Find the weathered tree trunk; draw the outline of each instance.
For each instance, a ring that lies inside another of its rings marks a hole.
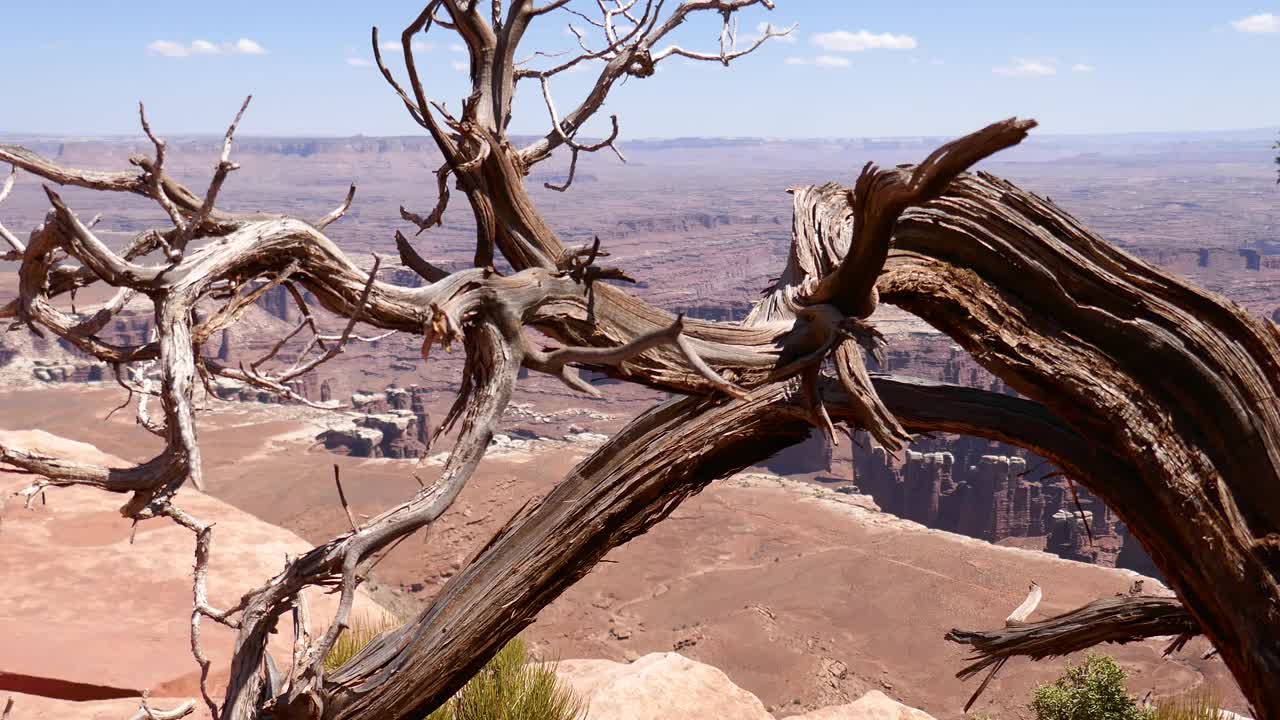
[[[1274,325],[1112,247],[1056,207],[997,178],[982,174],[956,181],[944,198],[905,214],[895,230],[895,248],[879,284],[884,299],[916,314],[955,339],[981,364],[1029,398],[1041,401],[1092,443],[1120,458],[1123,467],[1115,473],[1074,475],[1114,509],[1141,542],[1220,653],[1261,718],[1280,718],[1280,407],[1280,338]]]
[[[666,403],[636,419],[576,468],[549,495],[505,526],[463,571],[449,580],[426,610],[413,621],[376,642],[329,678],[324,718],[365,718],[374,707],[387,719],[420,717],[447,699],[489,657],[534,620],[538,612],[581,578],[611,549],[648,530],[714,479],[725,477],[808,437],[812,424],[799,383],[793,380],[756,389],[747,400],[727,403],[715,399],[689,398]],[[1036,403],[986,391],[877,376],[876,388],[908,429],[964,432],[1024,445],[1068,463],[1087,446],[1077,434]],[[834,419],[849,419],[852,408],[840,384],[828,380],[823,391]]]
[[[1035,622],[1006,622],[1006,627],[991,631],[970,631],[953,629],[946,636],[946,640],[974,647],[975,661],[958,672],[957,677],[967,679],[988,668],[997,668],[1011,657],[1024,656],[1034,660],[1066,655],[1104,643],[1123,643],[1160,637],[1173,637],[1167,652],[1177,651],[1191,638],[1201,633],[1200,626],[1180,602],[1172,598],[1123,596],[1104,598],[1058,616]]]
[[[524,185],[528,170],[560,148],[571,153],[569,186],[579,153],[613,149],[617,133],[592,145],[575,139],[620,78],[652,76],[656,62],[672,57],[728,63],[781,33],[769,27],[749,48],[738,50],[734,11],[773,0],[689,0],[667,10],[653,0],[600,8],[604,46],[540,69],[515,63],[517,47],[532,20],[565,7],[565,0],[493,2],[430,1],[400,36],[409,90],[383,64],[376,29],[372,47],[383,75],[442,152],[437,205],[426,218],[401,210],[422,231],[439,224],[447,205],[449,176],[467,196],[477,224],[476,268],[445,274],[396,237],[401,257],[431,283],[417,290],[388,285],[352,263],[322,232],[351,206],[354,189],[336,210],[315,221],[217,210],[216,196],[231,170],[232,122],[204,199],[164,173],[165,146],[140,119],[156,155],[132,159],[138,172],[96,172],[61,167],[22,148],[0,145],[0,160],[56,183],[142,195],[158,202],[175,227],[140,234],[122,256],[113,252],[50,190],[52,214],[27,245],[0,227],[11,258],[21,258],[19,298],[0,309],[0,316],[44,329],[119,368],[142,361],[160,363],[163,428],[138,409],[139,422],[167,440],[161,455],[134,468],[98,468],[0,446],[0,461],[37,473],[29,498],[46,486],[80,484],[134,494],[123,513],[134,519],[164,514],[196,535],[192,644],[203,673],[210,668],[198,647],[201,618],[235,627],[240,632],[222,708],[201,688],[211,714],[230,720],[264,717],[410,720],[436,707],[541,609],[615,547],[647,529],[707,484],[837,421],[868,429],[885,446],[898,447],[915,431],[965,432],[1022,445],[1057,463],[1114,507],[1164,571],[1193,621],[1215,643],[1262,720],[1280,719],[1280,333],[1234,305],[1115,250],[1049,203],[988,175],[954,178],[977,161],[1020,141],[1035,122],[1006,120],[941,147],[917,166],[886,170],[867,165],[852,191],[833,185],[795,190],[795,238],[787,267],[745,324],[685,322],[604,281],[627,277],[620,269],[597,267],[600,245],[567,249],[539,214]],[[208,607],[204,585],[212,530],[172,505],[173,491],[202,472],[191,403],[197,379],[232,378],[294,399],[287,382],[341,352],[357,322],[423,336],[423,349],[462,340],[468,357],[460,395],[445,424],[461,421],[460,439],[436,484],[300,557],[229,610]],[[595,392],[567,370],[572,363],[690,398],[661,405],[630,424],[533,509],[515,518],[415,621],[381,639],[329,677],[320,662],[345,623],[359,573],[395,542],[440,517],[480,461],[521,367],[553,374],[579,391]],[[861,356],[884,342],[867,318],[882,299],[914,312],[961,343],[983,365],[1030,399],[869,376]],[[199,346],[252,303],[265,285],[289,287],[321,354],[286,371],[262,370],[275,351],[240,369],[219,366]],[[264,670],[267,635],[306,585],[340,582],[342,602],[330,630],[313,645],[301,632],[290,676],[281,680]],[[413,40],[434,26],[456,32],[469,50],[472,87],[458,118],[428,99],[414,60]],[[506,134],[518,80],[539,82],[553,127],[545,137],[516,150]],[[135,292],[156,303],[158,339],[133,347],[112,346],[97,335]],[[691,15],[714,10],[723,22],[719,53],[658,46]],[[604,63],[585,99],[562,118],[555,109],[548,81],[583,61]],[[120,290],[93,313],[62,313],[50,299],[101,280]],[[323,340],[295,286],[310,289],[325,307],[349,318],[342,336]],[[523,328],[533,327],[567,345],[550,352],[529,347]],[[226,294],[231,298],[211,319],[193,318],[196,303]],[[492,267],[499,251],[517,272],[499,276]],[[79,268],[53,262],[58,251],[80,262]],[[140,260],[160,248],[165,257],[150,266]],[[835,380],[821,375],[828,358],[835,364]]]

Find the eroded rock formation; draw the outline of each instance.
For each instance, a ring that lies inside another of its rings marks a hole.
[[[430,423],[427,408],[427,390],[414,385],[404,389],[393,385],[381,392],[357,391],[351,397],[352,413],[347,422],[323,432],[317,438],[327,449],[356,457],[418,458],[425,454],[430,437]]]
[[[1040,547],[1065,558],[1129,568],[1152,575],[1155,569],[1136,541],[1118,533],[1115,514],[1079,483],[1070,483],[1042,458],[1015,447],[972,437],[949,435],[918,438],[905,452],[894,454],[875,444],[865,433],[856,433],[852,449],[854,482],[884,510],[927,526],[994,542],[1029,539],[1015,544]],[[885,370],[1012,394],[1017,394],[977,365],[970,356],[946,337],[925,332],[892,336],[886,353]],[[1120,546],[1127,540],[1137,551],[1120,552]]]

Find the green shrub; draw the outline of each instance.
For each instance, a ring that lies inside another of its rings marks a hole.
[[[501,650],[448,702],[430,715],[426,720],[577,720],[584,715],[585,708],[573,691],[560,682],[553,667],[530,661],[526,644],[516,637]],[[325,659],[325,669],[331,671],[341,666],[382,633],[398,625],[394,618],[385,617],[378,619],[356,618],[341,635]]]
[[[1135,698],[1128,694],[1126,687],[1126,673],[1111,657],[1090,653],[1081,665],[1068,664],[1064,675],[1052,684],[1036,688],[1030,708],[1037,720],[1151,720],[1152,710],[1139,706]]]
[[[1221,716],[1222,701],[1213,691],[1201,689],[1176,698],[1158,701],[1155,705],[1152,720],[1219,720]]]
[[[517,637],[509,643],[447,703],[431,715],[427,720],[576,720],[583,716],[585,708],[571,689],[561,683],[552,667],[530,661],[525,642]]]

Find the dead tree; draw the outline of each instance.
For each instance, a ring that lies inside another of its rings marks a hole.
[[[50,213],[25,243],[7,229],[0,233],[21,263],[19,297],[0,313],[34,332],[51,333],[115,367],[120,383],[139,396],[139,423],[166,440],[159,456],[133,467],[110,469],[0,446],[0,462],[35,473],[28,499],[51,487],[82,484],[128,495],[126,518],[168,517],[195,535],[192,650],[207,678],[199,631],[206,620],[238,629],[230,680],[221,702],[203,692],[210,714],[220,718],[408,719],[432,710],[610,549],[642,533],[707,484],[838,422],[865,429],[885,446],[898,448],[916,431],[964,432],[1018,444],[1054,461],[1114,507],[1166,574],[1190,617],[1221,652],[1261,719],[1280,720],[1280,366],[1280,332],[1234,305],[1114,249],[1050,203],[990,175],[963,175],[974,163],[1020,141],[1035,122],[1008,119],[946,145],[912,168],[865,167],[851,190],[835,185],[794,189],[795,237],[786,270],[745,323],[709,323],[676,318],[618,287],[624,271],[599,265],[600,246],[566,247],[537,211],[524,182],[530,169],[558,152],[569,154],[568,189],[580,154],[617,148],[617,117],[607,138],[587,141],[580,133],[621,79],[649,77],[669,57],[729,63],[782,31],[771,30],[739,46],[735,12],[772,0],[663,0],[531,1],[431,0],[400,35],[407,76],[403,83],[382,60],[377,29],[371,43],[383,76],[442,153],[431,212],[400,211],[421,232],[440,223],[453,186],[465,196],[477,223],[474,268],[446,274],[396,236],[400,259],[430,282],[417,290],[393,285],[355,264],[323,233],[353,202],[354,188],[334,211],[316,220],[225,212],[216,201],[232,170],[233,121],[206,192],[197,195],[165,173],[165,145],[140,118],[155,151],[129,171],[105,172],[65,168],[20,147],[0,146],[0,160],[51,183],[142,195],[161,205],[173,226],[140,233],[122,254],[114,252],[49,188]],[[422,336],[424,356],[434,344],[461,343],[467,355],[461,389],[444,426],[459,428],[455,446],[435,484],[300,557],[228,609],[208,606],[206,571],[215,529],[173,504],[180,485],[201,485],[201,458],[192,400],[205,381],[222,376],[291,396],[290,381],[343,351],[357,322]],[[577,365],[680,395],[637,418],[579,466],[542,502],[513,518],[420,615],[327,675],[321,661],[345,625],[357,584],[392,544],[442,515],[480,462],[522,367],[555,375],[580,391],[593,391],[565,369]],[[1026,398],[868,374],[862,358],[884,344],[868,318],[882,299],[916,313],[950,336]],[[269,286],[310,291],[325,308],[350,319],[342,335],[324,338],[299,301],[315,356],[272,370],[275,350],[245,367],[220,366],[201,347]],[[412,46],[419,34],[455,32],[469,51],[471,91],[455,114],[430,98]],[[536,82],[552,126],[544,137],[520,149],[507,137],[516,85]],[[140,345],[114,346],[98,333],[134,296],[153,303],[158,336]],[[582,51],[567,57],[517,52],[529,25],[565,15]],[[321,638],[307,635],[299,591],[318,583],[341,588],[338,614]],[[551,88],[558,74],[583,64],[600,67],[592,90],[566,114],[558,111]],[[720,18],[718,47],[705,52],[668,44],[672,30],[701,14]],[[295,649],[286,674],[266,654],[267,635],[290,612],[295,622]],[[97,308],[67,313],[54,300],[94,282],[117,288],[117,296]],[[551,352],[528,347],[524,328],[534,328],[564,344]],[[158,391],[139,369],[149,362],[160,368]],[[197,319],[195,307],[217,298],[218,310]],[[493,269],[499,252],[514,272]],[[154,396],[164,419],[145,411]]]

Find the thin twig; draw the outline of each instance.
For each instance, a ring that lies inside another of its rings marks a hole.
[[[333,466],[334,477],[335,483],[341,504],[345,512],[352,530],[354,532],[358,530],[353,514],[346,498],[340,478],[340,470],[339,465],[335,463]]]

